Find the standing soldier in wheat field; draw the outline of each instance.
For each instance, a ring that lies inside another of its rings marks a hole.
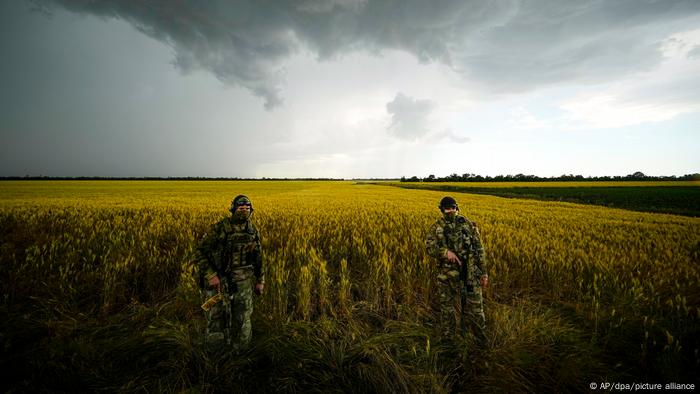
[[[453,335],[457,327],[456,312],[460,313],[460,328],[463,336],[468,325],[479,344],[485,344],[485,317],[483,309],[482,288],[488,287],[488,278],[484,258],[484,250],[477,225],[460,214],[458,206],[454,198],[447,196],[440,201],[439,206],[442,216],[431,227],[427,236],[426,243],[428,254],[438,261],[437,285],[439,294],[440,314],[440,324],[445,335]],[[456,307],[458,298],[460,307]]]
[[[251,316],[253,309],[253,293],[262,294],[264,287],[264,277],[260,238],[258,232],[251,219],[253,208],[250,199],[244,195],[234,197],[230,207],[231,216],[227,216],[215,224],[202,240],[197,250],[197,261],[200,285],[205,296],[205,303],[201,306],[205,311],[207,323],[205,335],[205,343],[208,349],[216,349],[228,346],[235,351],[243,350],[251,342]]]

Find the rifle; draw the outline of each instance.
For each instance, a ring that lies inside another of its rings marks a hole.
[[[219,292],[213,296],[207,299],[200,307],[207,313],[215,304],[224,300],[223,294],[219,289]],[[218,274],[219,268],[213,255],[210,250],[203,250],[202,252],[205,256],[208,265]],[[204,290],[208,285],[202,272],[200,272],[200,285]]]
[[[237,291],[236,284],[230,280],[230,273],[228,269],[220,279],[222,292],[222,298],[226,312],[225,315],[227,319],[226,319],[224,331],[227,344],[231,344],[232,339],[231,337],[232,333],[231,331],[234,326],[233,321],[234,317],[231,308],[235,292]]]
[[[208,312],[213,306],[219,302],[223,301],[224,297],[222,293],[218,293],[206,300],[201,306],[202,309],[206,312]]]
[[[474,285],[470,283],[468,278],[469,272],[470,255],[473,254],[475,259],[473,276],[477,283],[480,283],[482,272],[480,268],[481,264],[481,257],[478,252],[476,242],[471,241],[469,251],[464,255],[458,255],[458,257],[462,263],[460,266],[459,277],[461,284],[460,298],[461,304],[461,316],[460,323],[462,335],[465,334],[466,327],[465,310],[467,302],[467,294],[474,292]],[[467,236],[469,234],[466,233],[463,235]]]
[[[227,276],[219,278],[221,285],[220,285],[223,290],[214,295],[206,300],[200,307],[205,311],[209,311],[213,306],[219,302],[231,302],[234,296],[229,291],[229,287]],[[235,288],[235,282],[233,287]]]
[[[461,333],[464,337],[466,330],[465,312],[467,301],[467,292],[473,292],[473,286],[468,283],[468,275],[469,253],[465,254],[467,255],[462,256],[458,256],[461,262],[459,274],[459,279],[461,284],[460,297],[461,308],[460,313],[460,325]]]

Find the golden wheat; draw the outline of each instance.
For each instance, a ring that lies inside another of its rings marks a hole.
[[[133,302],[148,302],[178,286],[195,291],[195,272],[191,261],[196,244],[211,224],[227,213],[229,202],[237,194],[245,193],[254,201],[254,219],[261,233],[268,280],[267,289],[257,310],[272,319],[287,320],[347,315],[354,303],[366,303],[377,313],[395,317],[410,309],[414,314],[429,313],[434,262],[425,255],[424,238],[429,225],[440,215],[435,205],[446,192],[412,190],[339,182],[167,182],[129,181],[43,182],[3,182],[0,191],[0,211],[4,226],[24,233],[3,239],[3,251],[18,237],[26,244],[22,254],[2,257],[14,263],[9,281],[41,272],[44,280],[56,285],[46,287],[44,296],[59,300],[76,300],[75,305],[98,305],[103,314]],[[454,193],[464,214],[479,225],[484,242],[492,285],[485,294],[492,303],[507,303],[530,296],[549,302],[571,305],[591,321],[593,334],[614,332],[637,322],[644,325],[637,339],[643,351],[663,343],[667,352],[680,352],[683,327],[700,320],[700,219],[554,202],[530,201]],[[85,283],[99,283],[100,294],[86,294]]]

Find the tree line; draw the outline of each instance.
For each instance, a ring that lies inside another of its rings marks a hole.
[[[696,181],[700,180],[700,173],[688,174],[681,176],[650,176],[646,175],[641,172],[636,172],[625,176],[589,176],[585,177],[581,175],[565,174],[560,176],[544,177],[540,177],[533,175],[515,174],[517,175],[498,175],[493,177],[467,173],[460,175],[454,173],[448,176],[442,177],[437,177],[431,174],[424,178],[420,178],[416,176],[408,177],[402,176],[400,182],[545,182],[568,181],[589,181],[593,182],[614,181]]]

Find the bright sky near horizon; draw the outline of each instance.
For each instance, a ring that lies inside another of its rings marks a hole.
[[[559,1],[555,0],[437,1],[347,0],[251,1],[125,1],[12,0],[0,4],[0,176],[118,176],[301,177],[369,178],[460,174],[625,175],[639,170],[648,175],[680,175],[700,172],[700,0]]]

